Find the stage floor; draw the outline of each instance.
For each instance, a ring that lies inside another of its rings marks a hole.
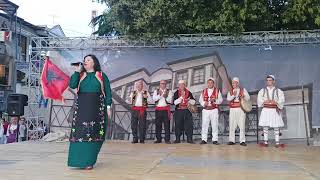
[[[205,145],[175,144],[170,145],[164,144],[154,144],[150,142],[146,144],[131,144],[127,142],[109,142],[105,143],[101,151],[96,168],[90,171],[70,169],[66,165],[68,147],[68,143],[25,142],[16,144],[0,145],[0,180],[91,180],[96,179],[103,180],[107,179],[142,180],[182,179],[199,180],[225,180],[229,179],[240,180],[248,179],[259,180],[281,180],[283,179],[294,180],[320,179],[320,147],[308,147],[305,145],[289,145],[284,149],[277,149],[273,147],[263,148],[259,147],[255,144],[249,144],[246,148],[238,145],[233,146],[223,145],[218,146],[210,144]]]

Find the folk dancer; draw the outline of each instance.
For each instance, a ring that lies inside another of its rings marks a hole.
[[[200,144],[207,144],[208,134],[208,130],[210,122],[211,122],[212,132],[212,143],[216,145],[219,145],[218,140],[218,120],[219,116],[218,105],[222,103],[223,99],[220,91],[214,84],[214,79],[210,77],[207,81],[207,88],[203,90],[200,96],[199,101],[201,105],[202,107],[203,105],[202,116],[202,130],[201,132],[202,140]]]
[[[187,136],[187,142],[191,144],[193,144],[193,119],[192,114],[188,109],[188,104],[195,105],[195,100],[191,92],[186,88],[186,84],[184,80],[180,80],[178,83],[179,85],[178,89],[174,94],[174,104],[176,105],[176,109],[174,113],[175,127],[175,131],[176,139],[173,143],[181,143],[180,139],[183,132],[185,132]]]
[[[131,117],[131,127],[133,136],[133,140],[132,142],[133,144],[138,143],[138,138],[142,144],[145,143],[145,139],[147,126],[146,119],[147,114],[146,111],[148,105],[151,101],[152,100],[150,95],[148,91],[144,89],[143,81],[141,80],[136,83],[136,90],[135,90],[131,93],[129,102],[132,106]],[[139,138],[138,135],[138,131],[139,133]]]
[[[238,126],[240,130],[240,135],[239,139],[240,145],[245,146],[246,146],[245,131],[245,123],[246,115],[244,111],[242,109],[240,105],[240,101],[243,97],[246,101],[250,101],[250,96],[245,88],[241,87],[240,86],[240,82],[238,77],[234,77],[232,81],[232,89],[228,92],[227,96],[227,100],[229,101],[230,114],[229,115],[229,141],[228,145],[234,145],[235,143],[235,131],[237,127]]]
[[[279,128],[284,126],[284,123],[281,115],[281,111],[284,107],[285,99],[283,91],[275,86],[275,76],[273,75],[269,75],[266,77],[266,81],[267,87],[262,89],[259,91],[257,101],[258,107],[262,107],[262,109],[259,121],[259,126],[262,126],[263,128],[264,141],[263,146],[267,147],[268,145],[268,132],[269,128],[273,128],[274,130],[275,140],[276,144],[275,147],[279,147],[280,146],[279,139],[280,132]]]
[[[170,144],[170,124],[171,112],[170,105],[172,102],[172,98],[173,96],[172,91],[166,88],[166,81],[161,79],[160,84],[160,88],[155,90],[153,94],[153,101],[154,99],[156,105],[155,110],[155,114],[156,134],[156,138],[157,140],[153,143],[161,143],[162,139],[161,133],[162,131],[162,125],[163,123],[165,134],[165,143]]]

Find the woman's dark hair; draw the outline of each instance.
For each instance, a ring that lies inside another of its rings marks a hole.
[[[96,71],[101,71],[101,68],[100,63],[98,59],[95,55],[91,54],[89,54],[85,56],[83,60],[84,62],[86,58],[87,57],[91,57],[92,58],[94,63],[94,68],[93,66],[95,72]],[[81,72],[86,72],[86,71],[82,65]]]

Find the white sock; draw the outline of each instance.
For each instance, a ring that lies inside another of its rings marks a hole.
[[[279,136],[280,132],[279,128],[274,128],[274,130],[275,140],[277,145],[280,144],[279,141]]]
[[[268,144],[268,127],[264,127],[263,129],[264,137],[264,143],[267,144]]]

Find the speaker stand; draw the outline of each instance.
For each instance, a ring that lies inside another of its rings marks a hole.
[[[20,116],[16,116],[18,117],[17,126],[17,131],[16,138],[16,142],[19,142],[19,138],[20,128]]]

